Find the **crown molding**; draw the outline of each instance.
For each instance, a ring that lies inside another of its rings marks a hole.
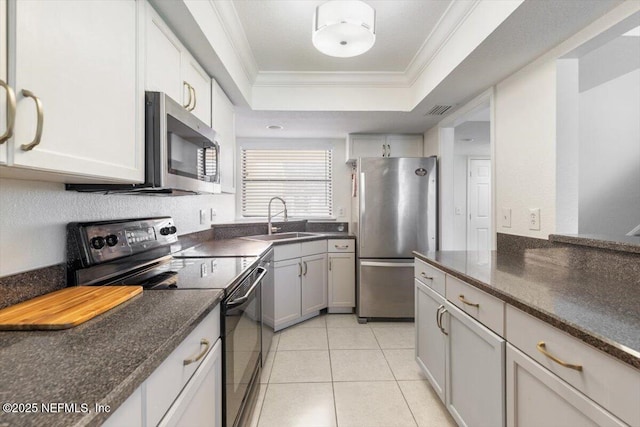
[[[257,76],[259,72],[258,65],[254,56],[243,26],[232,1],[221,1],[209,0],[210,4],[220,20],[227,38],[232,46],[247,77],[251,83],[255,82]]]
[[[254,87],[287,86],[299,87],[300,86],[339,86],[362,87],[383,87],[404,88],[409,86],[404,72],[301,72],[279,71],[259,71],[254,83]]]
[[[436,56],[444,47],[448,41],[463,24],[481,2],[483,0],[466,1],[454,0],[445,11],[412,60],[404,72],[406,80],[409,84],[413,84],[424,71]]]

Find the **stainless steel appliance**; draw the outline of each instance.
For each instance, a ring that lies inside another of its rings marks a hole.
[[[176,258],[172,254],[181,249],[177,237],[177,229],[170,217],[93,222],[71,223],[67,226],[68,267],[67,272],[69,285],[141,285],[145,290],[156,289],[219,289],[225,292],[221,305],[221,322],[223,357],[223,383],[225,388],[222,394],[224,426],[242,426],[251,412],[256,400],[261,368],[262,336],[261,308],[263,283],[268,280],[269,261],[255,256],[200,258]]]
[[[101,192],[158,195],[179,195],[221,192],[219,167],[220,163],[219,145],[215,140],[216,132],[164,93],[156,92],[145,92],[145,182],[141,184],[67,184],[65,189],[86,192]]]
[[[426,252],[436,250],[437,242],[437,162],[435,157],[423,158],[362,158],[358,160],[358,221],[354,227],[358,243],[358,256],[357,315],[363,321],[368,318],[414,318],[413,267],[413,251]]]
[[[257,256],[263,253],[269,247],[269,243],[245,240],[239,245],[236,239],[224,241],[213,241],[204,243],[174,254],[174,258],[199,258],[241,256]],[[270,249],[267,253],[261,256],[261,260],[259,265],[267,271],[262,281],[262,365],[266,364],[266,359],[270,349],[274,333],[273,315],[274,285],[274,272],[273,249]],[[271,313],[268,311],[271,306]]]

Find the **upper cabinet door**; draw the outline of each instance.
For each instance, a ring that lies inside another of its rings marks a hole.
[[[5,136],[6,135],[8,119],[9,119],[7,108],[7,92],[13,88],[6,86],[8,82],[7,75],[7,4],[6,0],[0,0],[0,79],[1,83],[0,92],[0,137]],[[6,164],[7,160],[7,141],[6,141],[0,145],[0,164]]]
[[[151,6],[147,3],[146,38],[146,79],[145,88],[149,91],[163,92],[176,101],[185,106],[188,95],[184,96],[184,85],[181,79],[182,45]]]
[[[187,86],[186,90],[192,92],[186,96],[188,105],[186,108],[207,125],[211,126],[211,79],[194,58],[185,50],[182,55],[182,73],[184,86]]]
[[[9,61],[12,67],[13,83],[17,99],[16,125],[13,146],[13,164],[22,167],[85,177],[93,181],[142,182],[144,173],[143,114],[144,97],[141,82],[140,40],[138,32],[143,3],[132,0],[115,1],[101,0],[87,2],[50,0],[46,1],[17,1],[9,19],[15,22],[15,33],[9,35],[15,49]]]
[[[235,123],[235,113],[234,106],[216,82],[212,79],[212,125],[217,134],[216,138],[220,145],[221,153],[221,182],[222,192],[227,193],[235,193],[236,189],[236,164],[235,157],[236,146]]]
[[[386,139],[387,149],[387,157],[423,157],[423,135],[388,135]]]

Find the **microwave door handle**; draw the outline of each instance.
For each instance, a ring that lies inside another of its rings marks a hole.
[[[241,297],[232,300],[227,303],[226,306],[227,309],[239,306],[248,300],[249,296],[255,289],[262,280],[266,274],[267,274],[268,270],[262,267],[256,268],[261,271],[258,277],[254,282],[247,292]]]

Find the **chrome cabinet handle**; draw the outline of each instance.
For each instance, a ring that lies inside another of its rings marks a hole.
[[[304,267],[304,271],[303,275],[306,276],[308,271],[308,266],[306,261],[303,261]]]
[[[301,277],[302,275],[302,264],[300,263],[298,263],[298,277]]]
[[[427,276],[425,272],[422,272],[420,273],[422,277],[429,280],[433,280],[433,277]]]
[[[2,144],[13,136],[14,127],[15,123],[16,105],[16,101],[15,94],[12,88],[4,81],[0,80],[0,86],[6,90],[7,94],[6,105],[7,105],[6,122],[6,130],[4,134],[0,138],[0,144]]]
[[[385,144],[382,144],[383,153],[383,157],[387,157],[386,146]]]
[[[442,318],[444,314],[448,312],[447,309],[442,306],[443,309],[440,312],[438,320],[439,320],[438,324],[439,324],[440,329],[443,334],[448,336],[449,334],[445,331],[443,326],[442,325]]]
[[[197,94],[195,89],[193,86],[189,85],[190,87],[190,89],[193,93],[193,104],[189,111],[193,111],[196,107],[197,103]]]
[[[458,298],[458,299],[466,305],[472,306],[478,308],[479,308],[479,304],[477,303],[473,303],[465,299],[464,295],[460,294]]]
[[[440,310],[444,308],[443,304],[442,306],[441,304],[436,311],[436,323],[438,328],[442,331],[442,327],[440,323]]]
[[[334,245],[335,248],[340,250],[344,249],[348,249],[350,247],[347,245]]]
[[[23,88],[22,95],[33,99],[35,103],[36,107],[37,117],[37,124],[36,133],[34,138],[32,142],[28,144],[22,144],[20,148],[24,151],[30,151],[36,146],[40,144],[42,135],[44,117],[43,106],[41,100],[32,92]]]
[[[572,364],[565,362],[549,353],[546,349],[546,345],[544,341],[537,342],[537,350],[544,355],[553,361],[564,367],[578,371],[582,371],[583,369],[582,365]]]
[[[195,357],[193,358],[188,358],[183,361],[183,365],[185,366],[198,361],[206,354],[210,347],[210,343],[207,339],[203,338],[202,338],[200,342],[200,346],[205,346],[204,350]]]
[[[387,144],[387,157],[390,157],[391,155],[391,149],[390,144]]]
[[[188,103],[184,104],[183,103],[183,107],[188,110],[191,104],[192,100],[192,95],[191,86],[188,82],[184,81],[183,82],[183,86],[184,86],[188,89],[189,93]]]

